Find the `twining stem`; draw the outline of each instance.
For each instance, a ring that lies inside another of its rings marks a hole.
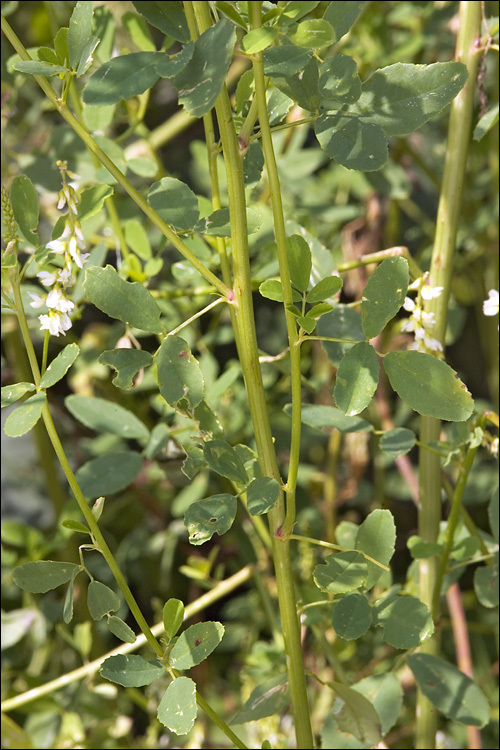
[[[89,149],[109,171],[117,181],[152,222],[172,244],[222,296],[232,298],[232,291],[209,270],[203,264],[189,249],[178,235],[165,223],[99,146],[65,104],[58,97],[44,76],[34,75],[33,77],[59,113],[73,129]],[[7,38],[23,60],[31,60],[29,55],[3,15],[1,21],[1,27]]]
[[[457,230],[460,213],[470,135],[476,78],[480,55],[481,3],[468,0],[460,2],[459,27],[456,49],[456,60],[465,63],[469,74],[467,82],[452,104],[448,133],[445,166],[438,210],[436,231],[428,284],[432,287],[443,287],[442,295],[427,302],[425,309],[435,315],[434,337],[443,344],[446,330],[448,304]],[[426,541],[433,542],[437,540],[441,515],[441,459],[430,451],[421,449],[419,460],[420,494],[419,523],[419,534]],[[434,748],[436,740],[437,714],[433,704],[419,691],[417,709],[416,748]],[[419,592],[421,600],[432,610],[438,574],[437,557],[423,559],[419,566]],[[440,421],[432,417],[421,417],[420,443],[425,444],[439,439],[441,426]],[[439,653],[439,632],[422,646],[421,650],[428,653]]]
[[[270,425],[260,367],[252,298],[252,288],[249,259],[245,193],[243,175],[243,162],[235,130],[227,89],[224,86],[215,106],[226,169],[230,213],[234,290],[234,305],[236,316],[238,350],[245,381],[260,465],[263,474],[281,481]],[[298,748],[314,748],[307,697],[304,668],[300,640],[300,628],[297,614],[289,543],[283,536],[283,525],[285,518],[285,504],[281,492],[280,498],[268,514],[273,543],[273,554],[290,689]],[[185,2],[184,7],[192,5],[200,33],[212,25],[208,2]]]

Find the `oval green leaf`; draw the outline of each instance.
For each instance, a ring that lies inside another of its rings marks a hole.
[[[312,260],[311,251],[309,245],[304,238],[296,234],[286,238],[286,246],[292,284],[299,290],[303,292],[307,291],[309,284],[312,267]]]
[[[159,387],[161,395],[170,404],[174,405],[184,398],[187,402],[190,408],[194,408],[202,401],[204,389],[204,382],[199,364],[192,354],[188,345],[185,340],[177,336],[169,335],[163,341],[156,355]]]
[[[364,558],[359,552],[353,551],[348,551],[326,556],[324,564],[317,565],[314,571],[313,575],[316,585],[324,591],[335,594],[341,594],[350,592],[362,587],[366,580],[368,574],[368,570],[366,562]]]
[[[332,711],[340,729],[344,732],[351,734],[365,746],[372,747],[377,745],[380,740],[380,722],[377,712],[371,702],[359,692],[341,683],[334,682],[329,684],[336,694],[340,702],[334,704]]]
[[[89,0],[78,0],[75,5],[69,22],[68,39],[69,60],[71,68],[75,70],[78,68],[81,59],[92,36],[92,28],[93,2]]]
[[[194,228],[199,216],[198,198],[184,182],[172,177],[165,177],[154,183],[149,190],[147,199],[152,208],[157,212],[161,219],[178,230],[183,231],[188,231]]]
[[[323,19],[309,19],[298,24],[287,36],[290,41],[299,47],[310,49],[320,49],[331,44],[335,41],[335,36],[334,31],[329,22]]]
[[[332,276],[320,280],[307,294],[306,299],[308,303],[317,303],[331,298],[341,290],[344,281],[337,276]]]
[[[56,65],[52,63],[40,61],[29,60],[27,61],[21,61],[13,64],[13,69],[24,74],[37,75],[48,77],[58,75],[62,73],[64,74],[69,72],[67,68],[60,65]]]
[[[31,430],[39,420],[43,409],[46,403],[46,395],[43,391],[33,395],[9,414],[4,424],[4,431],[7,436],[12,437],[22,436]]]
[[[203,449],[205,459],[210,467],[216,472],[225,477],[240,484],[247,485],[249,478],[243,462],[234,448],[224,441],[218,440],[213,440],[205,443]]]
[[[196,685],[189,677],[181,676],[174,680],[168,687],[160,702],[157,713],[158,720],[171,731],[178,735],[185,735],[192,729],[197,714],[196,691]]]
[[[403,690],[397,676],[393,673],[379,673],[368,677],[358,682],[350,687],[365,696],[374,706],[380,719],[382,732],[382,736],[386,736],[396,723],[403,704]]]
[[[109,366],[116,370],[113,380],[114,386],[124,389],[128,389],[134,386],[134,378],[141,369],[152,364],[153,358],[149,352],[142,350],[123,348],[111,350],[103,352],[97,360],[101,363]]]
[[[189,669],[199,664],[203,661],[212,653],[222,640],[224,633],[224,627],[220,622],[210,622],[195,623],[191,626],[180,635],[172,649],[169,656],[169,664],[173,669],[184,670]]]
[[[317,334],[328,338],[343,339],[358,341],[364,341],[365,337],[361,325],[361,317],[357,311],[345,305],[337,305],[331,312],[321,317],[317,325]],[[328,341],[322,341],[322,344],[328,356],[334,365],[337,367],[345,352],[352,348],[355,345],[351,343],[345,344]]]
[[[83,91],[83,100],[86,104],[96,106],[109,105],[142,94],[156,83],[160,76],[156,69],[157,64],[165,59],[164,53],[158,52],[138,52],[116,57],[103,64],[90,78]]]
[[[260,684],[253,690],[248,699],[232,720],[231,724],[241,724],[267,717],[276,714],[286,707],[290,701],[290,697],[288,691],[288,684],[287,675],[280,674],[267,680]]]
[[[339,409],[328,405],[304,404],[302,407],[301,420],[304,424],[317,429],[321,429],[325,427],[334,428],[343,433],[366,431],[373,431],[373,426],[365,420],[358,417],[351,417],[347,416]],[[285,404],[284,411],[291,417],[292,409],[292,404]]]
[[[195,231],[213,236],[222,237],[231,237],[230,213],[229,208],[222,208],[213,212],[208,216],[201,219],[197,223],[195,227]],[[247,234],[254,234],[260,227],[262,219],[257,212],[250,208],[246,208],[247,226]]]
[[[278,499],[281,487],[278,481],[270,477],[258,477],[251,482],[247,489],[247,507],[251,515],[255,516],[265,514],[274,506]]]
[[[366,633],[371,624],[371,613],[370,606],[365,596],[359,593],[354,593],[341,598],[334,608],[332,616],[332,625],[338,636],[346,640],[352,640],[357,639]]]
[[[136,636],[133,630],[120,618],[114,615],[108,615],[107,624],[110,632],[122,641],[126,643],[134,643],[136,640]]]
[[[122,279],[112,266],[108,265],[104,268],[94,267],[87,269],[85,275],[84,288],[88,298],[94,305],[109,316],[141,330],[157,334],[162,333],[164,329],[160,322],[161,311],[149,291],[138,282],[128,282]]]
[[[452,368],[443,361],[437,359],[432,355],[412,350],[389,352],[383,359],[383,365],[393,389],[410,407],[420,414],[448,421],[465,421],[473,413],[474,403],[470,393]]]
[[[13,384],[1,387],[1,407],[3,408],[10,405],[20,399],[25,393],[34,391],[36,387],[33,383],[23,382]]]
[[[235,28],[229,20],[224,18],[203,32],[194,43],[194,49],[192,57],[182,71],[175,76],[174,84],[179,94],[179,101],[190,115],[194,117],[201,117],[213,107],[224,83],[226,75],[232,60],[236,37]]]
[[[200,545],[209,540],[217,532],[220,536],[227,532],[232,526],[237,510],[237,501],[235,497],[226,493],[214,495],[206,499],[193,503],[186,511],[184,518],[185,525],[188,530],[190,543],[194,545]]]
[[[76,360],[80,351],[79,346],[75,343],[66,346],[51,362],[42,376],[40,383],[41,387],[46,388],[53,386],[57,382],[64,377],[69,369]]]
[[[241,41],[241,49],[247,54],[254,54],[267,48],[273,43],[276,38],[278,32],[276,28],[272,27],[262,27],[252,30],[244,36]]]
[[[166,35],[173,37],[176,40],[182,42],[189,42],[190,38],[190,34],[185,15],[181,3],[176,1],[171,1],[163,3],[141,0],[133,3],[137,11],[143,15],[150,24],[161,31]]]
[[[395,316],[403,304],[409,283],[409,272],[408,261],[401,257],[386,258],[376,269],[365,286],[361,308],[362,327],[367,339],[371,339],[379,334],[390,320]]]
[[[357,415],[368,406],[378,385],[379,365],[376,353],[372,346],[365,342],[361,342],[348,351],[344,356],[339,364],[334,392],[334,396],[337,406],[349,416]]]
[[[361,81],[359,77],[356,62],[350,57],[339,54],[332,58],[328,58],[320,67],[319,92],[322,110],[338,110],[343,104],[355,102],[361,96]]]
[[[180,600],[171,597],[165,604],[163,608],[162,615],[165,632],[169,640],[174,637],[182,624],[185,610],[184,605]]]
[[[399,63],[378,70],[362,84],[362,95],[349,111],[362,116],[365,123],[376,124],[381,127],[387,136],[406,135],[413,132],[444,109],[455,97],[463,87],[468,75],[465,65],[459,62],[440,62],[427,65],[419,65]]]
[[[94,620],[100,620],[106,614],[112,611],[117,611],[120,606],[120,600],[114,591],[104,584],[95,580],[90,582],[87,594],[87,604],[90,615]]]
[[[395,551],[396,529],[392,513],[385,509],[377,509],[370,513],[359,527],[356,538],[355,547],[383,565],[387,567]],[[384,571],[381,567],[367,560],[368,572],[365,588],[369,590],[378,580]]]
[[[431,654],[417,653],[409,656],[407,662],[414,675],[420,689],[423,693],[439,711],[449,718],[462,724],[483,727],[489,722],[490,712],[488,701],[483,692],[476,686],[472,680],[455,666]]]
[[[388,146],[387,139],[382,128],[378,125],[370,123],[340,114],[335,115],[321,115],[315,122],[315,134],[322,148],[335,161],[349,169],[354,169],[362,171],[371,171],[379,169],[388,159]]]
[[[37,193],[30,179],[25,175],[18,175],[13,179],[10,192],[10,199],[15,219],[23,235],[27,241],[35,245],[39,245],[39,238],[37,232],[39,217],[39,202]]]
[[[130,451],[119,452],[107,454],[87,462],[76,472],[76,479],[84,495],[90,498],[96,498],[100,496],[119,492],[129,486],[138,476],[142,468],[143,459],[140,454]]]
[[[108,432],[129,439],[148,440],[150,433],[146,426],[132,412],[113,402],[101,398],[73,395],[65,398],[65,405],[75,418],[91,429],[101,432]]]
[[[417,646],[431,636],[434,631],[434,626],[431,614],[426,605],[417,598],[410,596],[398,596],[384,607],[383,603],[380,608],[374,607],[374,623],[383,627],[383,640],[398,649],[406,650]]]
[[[26,591],[33,593],[45,593],[71,580],[82,569],[80,565],[66,562],[43,561],[25,562],[16,567],[13,572],[12,577],[17,586]]]
[[[380,449],[385,453],[395,458],[405,455],[414,447],[416,440],[416,436],[414,432],[406,428],[396,428],[389,431],[380,439]]]
[[[102,677],[125,687],[140,687],[148,685],[165,674],[165,668],[155,660],[147,660],[140,656],[136,655],[118,655],[108,657],[103,663],[99,671]]]

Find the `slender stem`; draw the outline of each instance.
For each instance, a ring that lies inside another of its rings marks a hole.
[[[80,489],[66,456],[52,419],[47,402],[43,407],[42,416],[48,435],[60,464],[81,511],[86,521],[95,543],[95,547],[102,553],[118,584],[130,609],[153,651],[159,656],[163,656],[163,649],[153,635],[139,607],[136,602],[120,569],[106,542],[98,525]],[[21,297],[19,284],[12,278],[12,287],[23,340],[28,356],[37,390],[40,390],[40,373],[33,345],[30,337]]]
[[[300,347],[298,343],[298,335],[295,317],[287,308],[293,303],[291,279],[287,251],[284,215],[281,194],[281,190],[267,108],[266,91],[262,53],[253,56],[253,64],[256,96],[259,120],[262,136],[262,144],[270,191],[274,222],[274,228],[283,295],[283,301],[290,351],[292,414],[290,453],[286,491],[286,516],[284,526],[284,535],[292,530],[295,523],[295,499],[299,460],[301,432],[301,384]],[[261,10],[260,3],[250,3],[249,8],[249,16],[252,29],[260,28],[261,24]]]
[[[295,534],[290,534],[288,538],[307,543],[314,544],[330,549],[346,552],[357,552],[363,556],[367,560],[386,571],[390,571],[389,567],[381,563],[360,549],[348,548],[337,544]]]
[[[195,320],[203,316],[207,312],[219,304],[224,301],[224,298],[220,297],[214,301],[210,303],[174,329],[169,331],[167,335],[174,335],[184,328],[189,325]]]
[[[232,291],[208,269],[203,264],[189,249],[178,235],[164,222],[99,146],[67,107],[57,96],[55,92],[43,76],[33,75],[34,78],[60,114],[73,129],[89,149],[108,170],[144,213],[161,232],[210,284],[225,297],[232,298]],[[30,56],[10,26],[6,18],[1,16],[1,27],[7,38],[23,60],[31,60]]]
[[[480,38],[481,18],[481,2],[460,1],[460,22],[456,50],[456,59],[467,66],[469,74],[467,82],[452,104],[449,124],[445,165],[437,218],[436,232],[430,270],[429,283],[432,287],[442,286],[443,290],[440,296],[426,303],[426,312],[433,312],[435,316],[434,338],[443,343],[446,329],[448,304],[456,238],[465,173],[474,99],[475,85],[480,53],[476,43]],[[426,541],[435,542],[438,536],[441,513],[441,473],[440,458],[428,450],[420,449],[420,480],[419,534]],[[416,748],[435,748],[437,724],[437,713],[432,703],[419,691],[417,702],[417,715]],[[419,567],[419,591],[421,600],[432,610],[438,573],[437,557],[421,560]],[[421,417],[420,440],[424,445],[440,438],[440,421],[432,417]],[[439,630],[434,637],[421,646],[422,652],[439,653]]]
[[[230,213],[234,287],[234,302],[238,334],[239,354],[245,381],[260,465],[263,475],[275,478],[281,482],[271,431],[260,367],[252,299],[252,288],[249,259],[245,193],[243,177],[243,164],[233,120],[227,89],[224,87],[215,105],[226,169]],[[290,692],[296,727],[297,748],[314,748],[308,704],[300,639],[300,628],[297,614],[289,543],[283,536],[283,525],[285,513],[284,500],[281,493],[278,502],[268,514],[273,540],[273,553],[282,626],[286,653]],[[211,24],[208,2],[192,2],[200,32],[206,30]],[[187,1],[184,7],[192,4]]]
[[[451,550],[453,543],[454,535],[461,512],[462,504],[462,499],[477,450],[477,446],[470,447],[464,461],[460,465],[460,469],[458,478],[453,495],[450,512],[447,522],[444,538],[443,550],[440,556],[436,578],[433,599],[433,614],[436,616],[439,611],[439,606],[441,593],[441,589],[448,563]]]

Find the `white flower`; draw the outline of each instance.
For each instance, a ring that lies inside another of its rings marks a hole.
[[[56,239],[58,240],[53,240],[46,244],[46,248],[51,250],[57,254],[64,254],[66,251],[66,242]]]
[[[39,316],[39,320],[41,324],[41,330],[48,330],[51,335],[59,336],[60,332],[65,336],[65,331],[69,330],[72,325],[71,320],[66,313],[55,311],[57,310],[51,310],[48,314]]]
[[[71,286],[73,281],[72,276],[71,269],[65,267],[59,270],[57,274],[57,280],[61,283],[63,287]]]
[[[415,303],[411,298],[407,297],[406,296],[403,305],[403,307],[406,311],[411,312],[415,309]]]
[[[28,291],[29,296],[34,300],[30,303],[30,306],[34,308],[38,308],[42,306],[45,302],[45,299],[43,298],[39,295],[30,291]]]
[[[74,308],[74,303],[66,298],[60,289],[55,288],[48,295],[46,300],[46,304],[48,308],[52,310],[56,310],[63,313],[67,313]]]
[[[483,302],[483,312],[485,316],[494,316],[499,314],[499,291],[491,289],[488,293],[488,299]]]
[[[499,454],[499,438],[495,437],[492,441],[490,445],[490,451],[494,456],[498,458]]]
[[[40,278],[41,283],[45,286],[51,286],[55,283],[56,279],[55,274],[46,271],[42,271],[37,273],[37,277]]]
[[[444,287],[431,287],[427,285],[423,285],[421,289],[421,295],[423,299],[428,300],[434,299],[440,296],[441,292],[443,291]]]

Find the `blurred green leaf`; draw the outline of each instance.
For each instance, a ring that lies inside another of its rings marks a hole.
[[[488,702],[483,692],[476,686],[472,680],[455,666],[431,654],[417,653],[409,656],[407,662],[414,675],[420,689],[431,702],[435,708],[449,718],[462,724],[483,727],[489,720],[490,711]]]

